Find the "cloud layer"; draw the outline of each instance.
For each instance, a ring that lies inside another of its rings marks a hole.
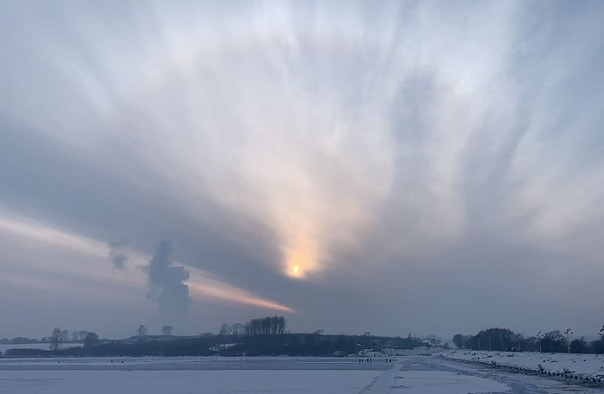
[[[0,32],[11,38],[0,43],[0,112],[0,206],[5,214],[21,215],[100,242],[128,238],[130,249],[148,253],[158,239],[173,239],[188,270],[201,269],[223,284],[231,300],[238,297],[249,304],[297,310],[291,322],[302,329],[446,333],[503,324],[520,331],[575,322],[587,333],[596,322],[596,302],[604,295],[598,284],[604,276],[601,242],[604,193],[603,79],[600,71],[604,62],[603,6],[597,2],[511,2],[452,3],[446,2],[169,4],[155,1],[141,5],[65,3],[50,8],[34,1],[2,4]],[[184,271],[173,271],[166,249],[147,270],[155,299],[173,300],[162,292],[174,285],[180,301],[188,299]],[[233,309],[208,319],[244,320],[250,312]],[[111,249],[110,258],[119,269],[127,256]],[[580,317],[567,307],[578,304],[586,308]],[[14,261],[0,260],[3,269],[14,266]],[[205,294],[220,295],[219,286]]]

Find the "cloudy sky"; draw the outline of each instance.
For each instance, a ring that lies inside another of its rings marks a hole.
[[[284,314],[291,330],[403,335],[471,333],[492,326],[505,326],[532,336],[540,330],[573,328],[577,333],[592,335],[601,327],[604,296],[604,23],[604,4],[600,1],[275,2],[5,1],[0,6],[0,337],[47,335],[53,327],[94,330],[107,337],[132,336],[140,323],[153,333],[170,323],[178,334],[216,331],[222,322],[241,322],[260,315]]]

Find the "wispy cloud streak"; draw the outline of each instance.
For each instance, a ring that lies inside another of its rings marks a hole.
[[[192,295],[200,293],[192,265],[227,285],[204,289],[207,296],[252,304],[267,297],[269,306],[311,310],[323,320],[335,319],[332,311],[354,299],[361,318],[373,316],[375,305],[423,292],[423,282],[452,277],[466,278],[448,291],[462,294],[472,288],[497,303],[506,291],[481,288],[487,277],[513,275],[521,262],[529,278],[548,272],[545,283],[511,280],[526,292],[524,299],[539,299],[543,308],[566,295],[552,290],[549,302],[538,297],[567,279],[583,290],[604,272],[600,263],[604,192],[603,122],[604,6],[599,2],[387,2],[370,2],[162,3],[131,7],[115,3],[64,3],[51,7],[19,1],[0,5],[0,35],[10,38],[0,41],[0,128],[9,131],[0,135],[0,204],[82,236],[82,240],[5,221],[12,231],[107,255],[106,244],[88,243],[83,239],[133,239],[132,250],[147,250],[149,244],[168,234],[182,249]],[[393,294],[360,296],[365,289],[379,288],[393,277],[409,279],[405,286],[391,283]],[[442,295],[426,296],[436,310],[450,311]],[[140,260],[131,252],[125,272]],[[107,263],[108,275],[121,274]],[[245,293],[262,288],[263,296]],[[230,284],[241,290],[224,293]]]

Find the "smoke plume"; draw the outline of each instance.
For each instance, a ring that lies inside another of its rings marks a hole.
[[[148,275],[148,288],[147,297],[158,302],[162,316],[165,322],[176,323],[186,320],[188,309],[191,302],[188,285],[184,283],[191,275],[184,267],[174,265],[172,259],[173,248],[170,240],[162,240],[159,244],[153,257],[148,264],[141,269]]]

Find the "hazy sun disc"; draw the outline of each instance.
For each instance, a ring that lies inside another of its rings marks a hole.
[[[284,273],[289,276],[298,279],[302,279],[306,277],[307,273],[317,268],[317,263],[316,254],[313,249],[304,245],[287,251],[285,257],[285,266]]]

